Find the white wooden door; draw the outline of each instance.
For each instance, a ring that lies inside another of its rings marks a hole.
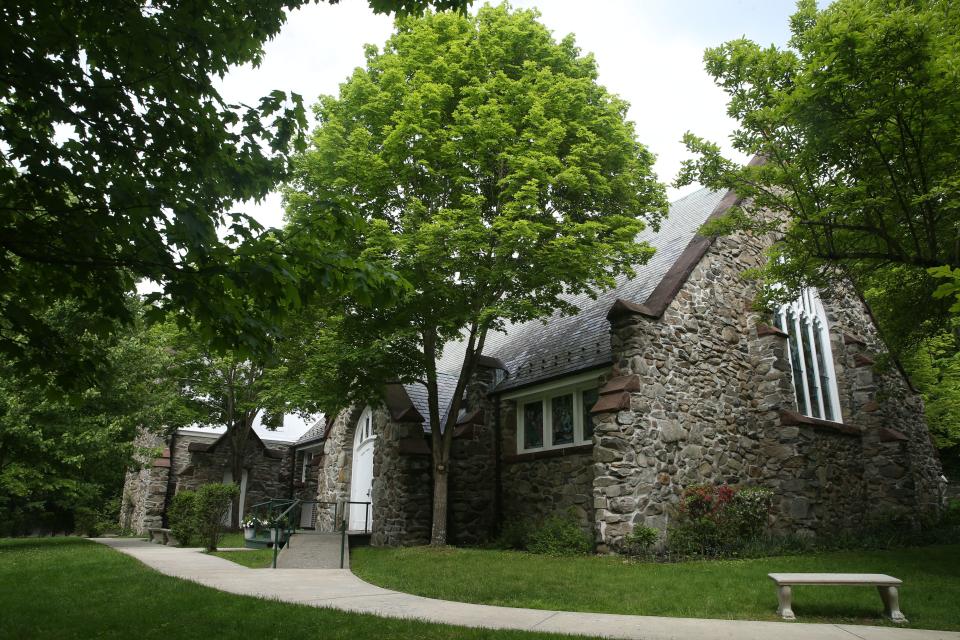
[[[348,529],[356,531],[361,531],[370,528],[372,516],[372,506],[356,503],[372,503],[373,457],[376,437],[373,430],[372,419],[372,413],[369,407],[364,410],[361,416],[356,429],[352,461],[351,488],[351,500],[354,504],[349,505],[348,514]]]
[[[248,477],[248,470],[244,469],[242,473],[240,486],[239,505],[240,520],[244,515],[246,493]],[[232,510],[233,504],[231,500],[231,504],[225,516],[223,523],[227,528],[231,525],[232,517]],[[233,484],[232,470],[225,470],[223,476],[223,484]]]

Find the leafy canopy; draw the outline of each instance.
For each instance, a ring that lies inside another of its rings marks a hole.
[[[295,160],[294,181],[286,196],[291,232],[311,236],[329,225],[331,215],[352,216],[354,233],[345,237],[351,256],[397,273],[409,286],[389,308],[362,306],[348,294],[312,316],[320,376],[334,383],[325,390],[338,405],[375,394],[387,380],[420,381],[427,389],[434,467],[432,544],[446,544],[447,475],[453,431],[465,389],[491,330],[573,309],[563,296],[613,285],[615,276],[648,259],[653,249],[635,240],[645,218],[656,222],[667,207],[663,189],[652,174],[653,155],[636,140],[632,123],[625,121],[627,104],[598,85],[594,58],[581,55],[570,36],[557,43],[532,11],[516,11],[505,5],[481,8],[476,16],[441,14],[402,19],[382,52],[368,47],[366,65],[342,84],[339,97],[324,97],[315,109],[320,122],[308,151]],[[463,354],[450,406],[440,406],[437,364],[447,342],[460,339]]]
[[[131,314],[136,320],[136,327],[123,327],[114,322],[114,329],[106,339],[84,329],[91,321],[76,303],[65,300],[46,312],[44,319],[75,343],[74,349],[79,352],[96,351],[104,364],[95,382],[83,385],[73,394],[63,395],[54,377],[41,371],[29,376],[0,358],[0,534],[28,532],[36,524],[55,525],[49,519],[59,520],[63,528],[69,527],[69,515],[82,509],[100,511],[109,499],[119,499],[126,469],[132,462],[133,440],[138,428],[174,428],[191,423],[193,417],[180,400],[177,380],[169,375],[174,360],[165,346],[162,326],[143,329],[139,305],[129,300]]]
[[[688,133],[684,140],[697,157],[685,163],[676,183],[697,181],[714,188],[732,188],[748,199],[709,230],[720,233],[735,229],[774,230],[780,235],[764,274],[767,280],[789,286],[770,292],[785,294],[807,284],[826,286],[849,277],[862,292],[871,288],[880,299],[871,300],[910,318],[899,318],[892,345],[912,343],[942,327],[949,301],[931,298],[937,283],[928,268],[947,275],[960,264],[960,172],[956,159],[960,153],[960,12],[947,0],[838,0],[820,12],[813,0],[801,0],[790,20],[792,35],[788,48],[762,47],[747,39],[734,40],[705,52],[706,69],[730,97],[728,113],[740,123],[732,139],[737,150],[767,160],[745,168],[722,157],[716,145]],[[910,286],[877,286],[877,279],[889,284],[900,277]],[[764,210],[782,211],[784,219],[771,220]]]
[[[253,219],[230,211],[233,201],[263,198],[286,174],[288,152],[301,146],[305,121],[300,96],[274,91],[252,106],[226,103],[212,84],[234,65],[260,62],[263,42],[279,33],[289,11],[306,0],[211,0],[203,2],[147,1],[96,3],[56,0],[41,3],[13,0],[0,6],[0,175],[0,354],[27,367],[45,359],[44,350],[58,331],[44,322],[45,313],[55,301],[69,298],[104,321],[89,327],[105,333],[113,319],[132,321],[124,299],[139,279],[150,279],[162,286],[165,305],[192,313],[209,339],[222,344],[254,343],[272,326],[275,315],[298,303],[301,288],[365,285],[366,271],[343,262],[339,254],[312,255],[306,263],[291,256],[277,232],[265,233]],[[464,9],[470,0],[369,0],[375,11],[418,12],[429,6]],[[86,371],[83,365],[65,361],[75,376]],[[256,295],[256,305],[243,304],[244,295]]]
[[[296,158],[293,185],[286,193],[289,227],[309,235],[314,228],[326,226],[332,211],[352,213],[355,225],[348,242],[353,255],[394,270],[411,285],[399,304],[388,309],[363,308],[348,296],[330,302],[331,313],[314,315],[315,334],[334,332],[325,366],[341,405],[350,394],[375,387],[387,378],[430,381],[432,367],[445,342],[463,336],[470,344],[467,359],[480,352],[486,331],[572,309],[562,296],[612,285],[615,276],[648,259],[653,249],[634,240],[645,218],[655,222],[666,208],[664,191],[652,174],[653,155],[636,141],[633,124],[625,120],[627,104],[598,85],[594,58],[580,54],[571,35],[557,43],[533,12],[485,6],[475,16],[440,14],[398,20],[396,32],[381,51],[368,47],[367,63],[342,84],[339,97],[325,96],[315,108],[320,124],[307,151]]]

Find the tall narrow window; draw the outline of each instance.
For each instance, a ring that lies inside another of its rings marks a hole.
[[[583,391],[581,403],[582,413],[583,435],[583,440],[592,440],[594,431],[593,417],[591,410],[598,400],[598,389],[592,388]]]
[[[543,444],[543,406],[541,401],[525,403],[523,411],[524,429],[524,449],[542,448]]]
[[[551,405],[552,435],[552,442],[554,446],[574,443],[574,436],[573,394],[567,394],[552,398]]]
[[[789,335],[789,357],[798,410],[807,416],[829,420],[840,421],[840,410],[826,315],[822,304],[815,289],[804,289],[797,300],[781,307],[777,314],[776,325]]]

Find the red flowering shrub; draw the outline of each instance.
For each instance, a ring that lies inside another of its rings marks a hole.
[[[672,552],[682,556],[697,555],[713,556],[726,554],[761,535],[766,525],[773,494],[769,490],[752,487],[739,489],[726,485],[696,485],[686,488],[681,497],[679,515],[669,529],[668,546]]]
[[[718,513],[722,512],[726,506],[733,498],[737,490],[727,485],[694,485],[684,490],[681,500],[681,512],[694,519],[707,518],[715,519]]]

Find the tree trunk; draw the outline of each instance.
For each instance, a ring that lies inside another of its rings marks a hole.
[[[475,323],[471,328],[459,378],[448,408],[446,421],[441,434],[439,398],[437,385],[435,331],[424,331],[423,336],[426,361],[428,404],[432,428],[431,437],[433,448],[433,470],[434,488],[431,541],[431,546],[443,546],[447,544],[449,470],[451,459],[452,443],[463,394],[475,368],[476,356],[482,352],[486,334],[486,328],[480,329],[478,338],[478,329]]]
[[[441,462],[435,454],[434,459],[434,474],[433,511],[431,541],[431,546],[445,546],[447,542],[448,500],[449,456],[443,456],[442,450],[440,459],[446,458],[446,462]]]
[[[231,467],[232,481],[238,488],[242,488],[242,483],[243,465],[246,447],[240,445],[235,436],[231,441],[232,445],[231,458]],[[239,529],[239,525],[243,515],[239,513],[240,505],[240,495],[239,493],[232,499],[232,505],[230,522],[229,526],[233,529]],[[246,438],[244,438],[244,446],[246,443]]]

